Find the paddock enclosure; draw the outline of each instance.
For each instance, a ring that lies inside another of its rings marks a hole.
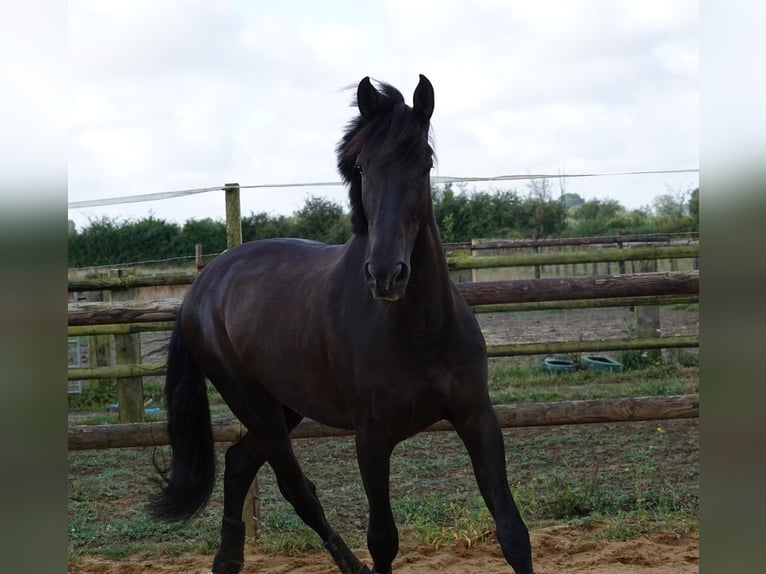
[[[604,354],[633,351],[661,359],[665,353],[686,349],[696,352],[699,342],[696,328],[669,328],[663,309],[699,302],[698,243],[696,237],[642,236],[562,240],[482,241],[445,246],[448,263],[460,291],[475,312],[487,340],[490,362],[512,356],[533,363],[544,355],[597,353]],[[144,422],[143,377],[160,377],[165,373],[161,350],[152,354],[152,361],[143,363],[142,339],[160,340],[171,327],[186,289],[198,271],[142,272],[127,268],[69,274],[69,339],[89,343],[86,364],[69,368],[69,382],[113,379],[118,390],[119,424],[69,425],[68,442],[69,451],[162,446],[168,442],[162,421]],[[514,402],[495,406],[502,428],[527,432],[559,425],[675,425],[699,417],[699,394],[653,395],[649,392],[640,396],[578,400]],[[572,572],[630,572],[629,565],[621,571],[618,560],[601,570],[597,559],[587,559],[592,544],[564,527],[553,526],[532,531],[533,548],[545,547],[550,560],[540,562],[540,572],[555,572],[563,564],[572,565]],[[411,564],[396,562],[396,572],[509,572],[496,546],[479,544],[483,557],[477,558],[472,548],[428,549],[414,553]],[[619,548],[610,547],[611,559],[603,558],[602,565],[623,552],[625,561],[633,560],[647,572],[696,572],[697,539],[684,537],[674,541],[649,537],[645,550],[627,542]],[[333,572],[333,564],[310,566],[259,554],[250,548],[247,571],[279,572],[284,571]],[[297,439],[347,441],[348,432],[304,420],[291,435]],[[215,441],[227,444],[239,438],[244,431],[236,419],[213,419]],[[87,558],[69,570],[77,572],[115,571],[132,572],[148,567],[138,561],[108,571],[109,563]],[[528,337],[508,325],[521,316],[545,318],[547,332],[530,330]],[[606,336],[597,330],[612,309],[631,336],[609,329]],[[206,567],[208,556],[175,564],[176,570],[155,568],[160,573]],[[443,420],[427,430],[449,432],[451,427]],[[658,557],[676,550],[684,557],[663,561]],[[556,329],[556,316],[572,315]],[[584,558],[579,567],[575,556]],[[672,561],[672,569],[661,570]],[[229,242],[237,243],[235,232]]]
[[[448,262],[461,293],[477,315],[524,311],[598,308],[614,306],[635,308],[636,318],[635,336],[584,341],[578,337],[553,341],[520,343],[508,341],[487,344],[489,357],[640,350],[659,358],[661,349],[697,348],[698,334],[662,336],[658,306],[698,302],[699,292],[698,241],[687,239],[680,245],[670,245],[667,236],[642,238],[577,238],[570,241],[576,245],[590,244],[598,247],[584,251],[562,251],[480,256],[488,250],[530,248],[539,251],[541,245],[560,247],[563,240],[509,241],[447,246]],[[139,332],[169,331],[182,301],[180,297],[129,300],[131,290],[141,299],[143,290],[155,296],[160,288],[181,295],[196,276],[196,272],[138,274],[130,270],[117,269],[80,278],[71,275],[68,288],[73,302],[68,305],[69,337],[96,336],[94,359],[89,367],[69,368],[69,380],[116,378],[121,397],[120,420],[132,423],[143,421],[141,377],[164,375],[163,363],[141,364]],[[571,419],[557,418],[555,405],[514,405],[515,415],[499,412],[503,425],[524,426],[696,416],[698,397],[685,397],[686,412],[677,410],[680,399],[648,398],[635,401],[566,406]],[[112,445],[94,437],[122,436],[114,446],[148,446],[164,439],[158,427],[137,426],[114,428],[69,428],[69,449],[106,448]],[[495,274],[500,269],[533,269],[533,279],[481,280],[480,271]],[[303,423],[294,436],[337,435],[332,429],[317,430],[317,424]],[[232,440],[232,427],[217,422],[217,440]],[[576,274],[578,265],[589,275],[542,277],[546,272],[560,273],[563,267]],[[108,301],[84,302],[92,292],[106,292]],[[692,261],[689,271],[677,271],[682,260]],[[109,364],[109,349],[98,348],[110,344],[117,364]],[[537,410],[552,413],[545,419],[528,414]],[[667,262],[670,271],[658,272],[658,261]],[[139,438],[148,432],[152,442]],[[126,436],[137,436],[135,445]],[[602,269],[619,274],[597,273]],[[616,243],[618,248],[603,246]],[[104,337],[114,337],[110,343]]]

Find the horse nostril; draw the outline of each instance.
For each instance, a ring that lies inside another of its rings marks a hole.
[[[393,279],[394,284],[401,284],[406,282],[408,278],[409,272],[407,265],[403,262],[401,262],[394,268]]]
[[[388,293],[397,290],[403,289],[408,280],[409,274],[409,270],[407,266],[404,262],[400,262],[390,267],[386,266],[384,272],[374,266],[370,261],[364,264],[364,274],[367,285],[372,289],[381,293]]]
[[[373,275],[371,271],[371,267],[369,262],[367,262],[364,267],[364,273],[366,281],[369,287],[374,287],[375,283],[375,280]]]

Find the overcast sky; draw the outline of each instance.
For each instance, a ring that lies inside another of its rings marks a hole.
[[[692,1],[525,1],[481,0],[283,1],[69,1],[70,144],[69,149],[69,202],[215,186],[234,181],[243,185],[338,181],[333,148],[355,110],[348,106],[355,91],[344,89],[368,75],[399,87],[409,104],[420,72],[432,81],[437,99],[432,125],[438,163],[432,175],[474,177],[538,173],[593,173],[695,168],[699,167],[698,4]],[[630,209],[650,204],[656,196],[698,186],[698,173],[566,179],[566,190],[588,198],[614,198]],[[100,215],[132,220],[152,214],[179,223],[191,218],[224,218],[223,191],[174,199],[68,210],[79,229]],[[337,187],[242,190],[242,212],[290,213],[302,206],[309,195],[327,196],[346,206],[346,189]],[[493,188],[526,191],[526,182],[502,182]],[[486,185],[468,184],[468,189],[487,189]]]

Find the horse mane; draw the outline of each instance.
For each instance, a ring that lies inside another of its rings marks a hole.
[[[336,148],[338,170],[344,182],[349,186],[352,232],[363,235],[367,234],[368,224],[361,201],[361,176],[356,168],[357,158],[364,147],[375,149],[374,158],[377,164],[396,162],[404,167],[424,164],[435,160],[428,127],[423,125],[423,120],[405,103],[401,92],[389,84],[376,82],[379,95],[377,114],[370,120],[366,120],[360,115],[352,119],[347,125],[342,138]],[[357,106],[356,96],[352,103],[353,108]]]

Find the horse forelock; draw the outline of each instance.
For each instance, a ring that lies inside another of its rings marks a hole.
[[[357,234],[366,234],[368,226],[361,199],[361,178],[356,168],[358,157],[364,148],[369,160],[378,165],[385,164],[396,164],[402,168],[419,167],[428,161],[434,161],[434,154],[429,129],[410,107],[405,104],[403,96],[395,87],[384,83],[378,85],[379,107],[375,117],[367,121],[360,115],[352,119],[347,126],[343,136],[336,149],[338,170],[345,183],[349,185],[352,231]]]

